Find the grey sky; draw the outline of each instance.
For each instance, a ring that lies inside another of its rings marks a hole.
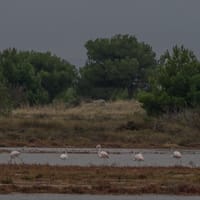
[[[116,34],[131,34],[136,36],[140,41],[144,41],[150,44],[158,55],[162,53],[167,49],[171,49],[174,44],[182,44],[194,51],[199,58],[200,52],[200,46],[199,42],[200,32],[200,0],[0,0],[0,50],[10,47],[14,47],[20,50],[50,51],[76,65],[83,65],[86,59],[86,51],[84,47],[85,42],[90,39],[94,39],[98,37],[110,37]]]

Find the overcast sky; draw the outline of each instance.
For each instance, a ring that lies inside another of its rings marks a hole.
[[[128,34],[135,35],[140,41],[144,41],[152,46],[154,51],[159,55],[167,49],[171,49],[174,44],[182,44],[186,47],[194,51],[197,56],[200,57],[200,44],[199,40],[200,36],[200,0],[0,0],[0,50],[11,47],[15,47],[19,50],[23,50],[50,51],[76,65],[84,65],[86,58],[86,51],[84,47],[85,42],[90,39],[95,39],[101,37],[110,37],[116,34]]]

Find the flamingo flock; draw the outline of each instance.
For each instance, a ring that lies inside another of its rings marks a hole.
[[[24,163],[21,157],[21,153],[24,152],[24,148],[20,151],[14,150],[10,152],[10,158],[8,162],[10,164],[16,164],[17,159],[18,160],[22,163]],[[102,148],[100,144],[98,144],[97,146],[96,144],[96,149],[98,158],[105,160],[108,160],[110,157],[108,152],[104,150],[102,150]],[[144,161],[145,161],[145,159],[142,153],[143,152],[138,152],[140,153],[132,153],[132,157],[133,161],[140,163]],[[175,159],[180,161],[180,165],[181,163],[182,154],[178,151],[177,150],[172,152],[172,157]],[[65,161],[69,158],[68,153],[68,151],[66,147],[63,152],[59,155],[59,158],[64,161]]]

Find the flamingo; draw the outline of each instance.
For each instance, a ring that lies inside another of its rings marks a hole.
[[[105,151],[101,150],[101,146],[99,143],[96,147],[98,156],[99,158],[108,159],[109,159],[109,154]]]
[[[182,154],[178,151],[174,151],[173,153],[173,157],[177,159],[178,159],[182,158]]]
[[[13,164],[12,163],[13,160],[16,165],[16,159],[20,160],[23,164],[23,161],[21,157],[20,159],[21,152],[16,150],[14,150],[10,152],[10,156],[9,163]],[[22,150],[24,150],[23,148]]]
[[[68,157],[67,150],[65,148],[65,150],[60,156],[61,161],[62,160],[66,160]]]
[[[140,163],[142,161],[144,161],[144,157],[142,153],[141,152],[134,155],[134,161],[136,161]]]
[[[172,157],[178,160],[180,160],[180,165],[181,163],[182,154],[178,151],[174,151]]]

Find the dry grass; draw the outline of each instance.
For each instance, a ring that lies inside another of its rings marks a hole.
[[[102,118],[119,119],[133,115],[136,113],[143,112],[139,103],[135,101],[118,101],[116,102],[108,102],[104,105],[99,104],[95,103],[83,103],[76,107],[68,108],[63,104],[55,104],[47,106],[31,107],[23,107],[19,109],[14,110],[13,113],[14,116],[23,117],[30,117],[32,118],[33,116],[38,117],[58,117],[64,118],[62,117],[70,118],[70,119],[74,117],[76,119],[89,119],[87,120],[99,118],[100,119]]]
[[[0,165],[1,174],[0,175],[0,193],[11,192],[31,192],[66,193],[76,193],[109,194],[128,194],[149,193],[164,194],[162,193],[175,194],[200,194],[200,169],[178,168],[174,167],[168,168],[153,167],[147,168],[115,167],[67,167],[42,165],[44,166],[36,165]]]
[[[0,118],[0,146],[60,146],[64,145],[80,147],[94,147],[96,144],[101,143],[108,147],[168,147],[172,146],[193,147],[200,147],[200,138],[199,129],[200,119],[199,114],[192,111],[182,114],[170,116],[166,116],[158,120],[157,123],[156,129],[154,129],[154,119],[147,116],[139,103],[135,101],[120,101],[116,102],[108,102],[104,105],[92,102],[90,103],[83,103],[79,106],[71,108],[67,108],[64,104],[57,104],[41,107],[24,107],[13,111],[12,115],[8,117],[4,117]]]

